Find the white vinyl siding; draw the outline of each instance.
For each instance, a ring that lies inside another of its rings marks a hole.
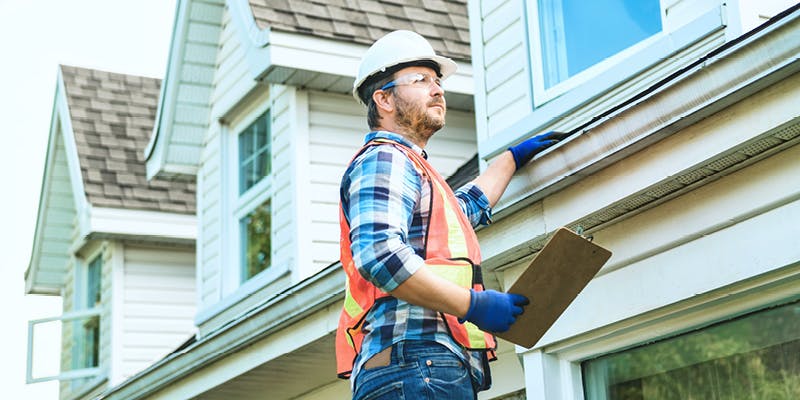
[[[293,131],[297,126],[294,88],[274,85],[270,89],[271,96],[272,158],[272,236],[274,240],[271,249],[273,266],[279,268],[291,268],[295,266],[295,255],[296,233],[293,198],[294,182],[293,173],[293,155],[291,150]]]
[[[487,136],[492,136],[517,121],[519,117],[531,112],[530,88],[531,84],[526,61],[527,53],[525,34],[524,5],[520,0],[508,0],[501,2],[482,2],[481,13],[482,20],[483,66],[485,70],[482,76],[486,94],[485,108]]]
[[[195,328],[193,321],[196,310],[195,278],[194,267],[195,256],[192,250],[170,250],[154,248],[124,247],[123,298],[120,322],[122,326],[118,331],[122,335],[118,339],[122,344],[120,354],[114,355],[121,358],[118,379],[126,379],[167,355],[192,336]]]
[[[365,108],[352,101],[350,96],[312,91],[308,92],[309,122],[310,187],[308,191],[310,199],[311,221],[310,237],[313,268],[315,272],[339,259],[339,224],[338,219],[339,185],[347,164],[363,143],[364,137],[368,131]],[[477,152],[474,118],[471,113],[455,110],[447,110],[446,127],[435,134],[426,147],[431,164],[445,177],[450,176]]]
[[[222,288],[223,243],[221,239],[223,232],[223,221],[227,221],[221,202],[222,198],[228,190],[236,190],[235,185],[227,185],[222,182],[222,142],[224,138],[221,131],[221,127],[214,119],[225,111],[229,104],[245,95],[241,88],[242,82],[252,82],[248,75],[244,49],[237,36],[226,8],[223,14],[222,29],[219,40],[211,98],[211,109],[212,121],[206,134],[200,160],[200,167],[198,175],[198,219],[200,223],[199,231],[198,252],[199,257],[197,274],[199,287],[198,300],[200,309],[209,307],[220,301],[223,295]]]

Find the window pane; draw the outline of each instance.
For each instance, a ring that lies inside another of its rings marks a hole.
[[[102,256],[99,256],[90,262],[87,268],[86,300],[85,307],[88,308],[92,308],[101,304],[101,290]]]
[[[729,399],[800,399],[800,303],[793,303],[757,313],[649,345],[587,361],[582,364],[585,390],[587,400]]]
[[[262,271],[266,270],[270,265],[270,255],[271,247],[270,236],[271,232],[270,203],[267,201],[255,209],[239,222],[241,227],[243,270],[242,277],[242,281],[246,281]]]
[[[661,31],[662,27],[659,0],[598,0],[590,1],[568,0],[540,0],[538,4],[542,53],[542,61],[545,88],[549,88],[567,79],[613,55]]]
[[[239,144],[238,166],[239,174],[239,194],[243,193],[256,184],[270,172],[270,161],[269,156],[270,154],[269,111],[261,116],[249,126],[239,134],[238,140]]]

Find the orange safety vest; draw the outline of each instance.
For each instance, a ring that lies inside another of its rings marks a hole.
[[[481,256],[477,238],[469,221],[462,211],[454,194],[440,174],[434,170],[424,158],[406,146],[389,139],[375,139],[364,146],[355,157],[372,145],[389,144],[404,152],[423,176],[429,179],[432,201],[429,219],[425,255],[425,266],[438,275],[463,287],[480,291],[484,289],[480,269]],[[363,278],[355,267],[351,254],[350,229],[340,202],[340,244],[341,260],[346,276],[345,300],[336,336],[337,375],[342,379],[349,378],[357,355],[360,351],[364,336],[361,329],[367,313],[379,298],[391,296]],[[481,330],[470,322],[459,323],[457,316],[441,313],[452,337],[465,349],[490,351],[490,359],[494,358],[496,343],[494,336]]]

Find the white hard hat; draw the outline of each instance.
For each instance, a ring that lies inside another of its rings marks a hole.
[[[353,87],[353,95],[359,103],[363,103],[358,94],[359,87],[371,76],[380,72],[385,72],[388,68],[405,63],[428,60],[438,64],[441,79],[445,79],[456,71],[458,65],[449,58],[437,55],[432,47],[426,39],[417,33],[406,30],[398,30],[389,33],[376,41],[366,52],[360,62]]]

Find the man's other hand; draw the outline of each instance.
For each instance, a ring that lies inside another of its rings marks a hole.
[[[523,306],[529,304],[529,300],[524,296],[516,294],[508,294],[492,290],[481,291],[479,292],[470,289],[471,295],[470,302],[470,306],[467,313],[463,319],[474,324],[483,331],[492,332],[506,332],[516,320],[517,316],[523,313]]]

